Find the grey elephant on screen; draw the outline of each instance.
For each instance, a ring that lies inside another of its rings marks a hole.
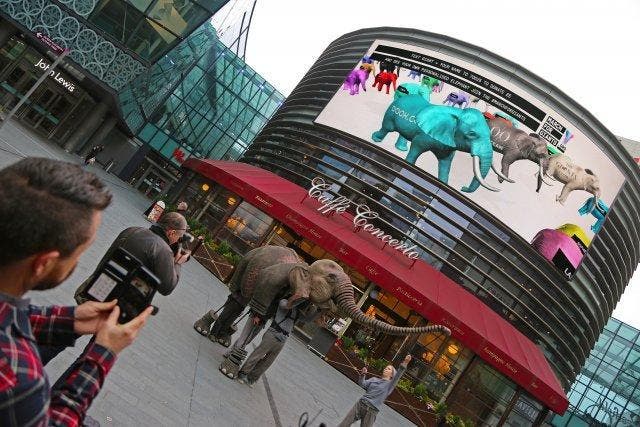
[[[570,192],[577,190],[583,190],[591,193],[594,197],[594,207],[597,203],[597,201],[601,196],[601,190],[599,178],[592,170],[574,164],[570,157],[564,154],[551,155],[548,160],[545,168],[547,176],[551,177],[564,184],[561,193],[555,198],[559,203],[564,204],[568,197]]]
[[[538,179],[541,180],[545,172],[545,166],[548,162],[549,156],[546,141],[534,133],[529,134],[522,130],[515,128],[511,122],[503,118],[495,116],[487,119],[488,124],[491,131],[491,141],[494,151],[502,153],[501,168],[502,175],[508,178],[510,167],[513,163],[519,160],[529,160],[539,165],[539,170]],[[504,179],[499,175],[498,179],[501,183]],[[509,183],[514,181],[509,179]]]

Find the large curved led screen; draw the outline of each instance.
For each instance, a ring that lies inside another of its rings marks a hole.
[[[507,80],[469,62],[436,51],[394,42],[377,40],[355,66],[315,122],[354,135],[411,163],[462,193],[502,221],[533,245],[535,249],[570,278],[577,268],[592,239],[602,226],[608,210],[624,181],[623,176],[603,152],[567,119],[542,102]]]

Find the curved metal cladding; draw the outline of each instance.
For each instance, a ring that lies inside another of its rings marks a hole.
[[[340,37],[327,48],[258,136],[242,160],[274,172],[308,189],[311,179],[319,175],[333,184],[340,194],[365,203],[380,214],[379,223],[386,230],[417,245],[422,258],[476,295],[495,311],[514,325],[541,348],[558,375],[563,386],[568,389],[583,365],[640,259],[640,172],[616,138],[590,114],[555,87],[517,65],[481,48],[440,35],[408,29],[384,27],[360,30]],[[348,74],[375,40],[397,42],[438,51],[465,60],[503,78],[560,113],[596,144],[618,167],[625,180],[601,230],[596,236],[578,270],[569,281],[514,231],[468,198],[429,174],[371,143],[337,130],[318,125],[313,122],[342,84]]]

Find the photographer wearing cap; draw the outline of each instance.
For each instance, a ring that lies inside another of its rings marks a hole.
[[[102,268],[104,263],[108,261],[115,250],[120,247],[132,254],[146,267],[160,279],[161,284],[157,291],[164,296],[169,295],[176,287],[180,277],[181,265],[189,259],[190,251],[182,248],[183,238],[187,229],[187,222],[183,215],[176,212],[168,212],[161,217],[159,221],[149,228],[139,227],[129,227],[120,233],[110,247],[100,262],[94,274],[98,273]],[[76,292],[76,299],[79,303],[84,302],[80,294],[93,277],[89,277]]]
[[[0,242],[0,418],[2,425],[14,426],[33,425],[78,425],[84,417],[89,406],[98,393],[119,352],[131,344],[151,313],[150,307],[127,324],[118,324],[119,309],[115,301],[103,303],[90,302],[76,307],[34,307],[22,296],[30,290],[40,291],[55,288],[73,272],[80,256],[92,243],[101,220],[101,212],[111,203],[111,194],[94,174],[84,171],[77,165],[44,158],[26,158],[0,171],[0,231],[2,235]],[[59,382],[51,390],[39,356],[39,345],[73,345],[77,335],[95,334],[95,338]]]

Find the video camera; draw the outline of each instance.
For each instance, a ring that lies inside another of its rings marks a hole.
[[[117,248],[113,253],[108,261],[104,263],[101,269],[95,273],[91,281],[80,292],[78,296],[88,300],[103,302],[118,299],[118,305],[121,311],[118,323],[125,323],[136,317],[150,305],[157,289],[161,283],[159,279],[134,256],[122,248]],[[157,314],[158,308],[154,306],[153,314]]]

